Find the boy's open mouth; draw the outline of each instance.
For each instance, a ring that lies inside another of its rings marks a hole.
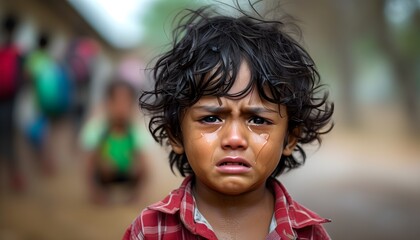
[[[231,167],[238,166],[250,168],[251,166],[247,161],[241,158],[237,157],[227,157],[217,162],[216,166],[218,167],[227,166],[233,166]]]
[[[247,167],[251,167],[249,165],[242,163],[227,162],[224,162],[220,164],[217,166],[232,165],[238,165]]]

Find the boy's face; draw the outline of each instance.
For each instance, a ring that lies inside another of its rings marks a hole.
[[[198,102],[186,110],[181,123],[183,139],[183,144],[172,143],[173,150],[178,154],[185,153],[198,181],[213,190],[228,195],[235,195],[245,193],[265,186],[266,181],[278,164],[282,154],[287,155],[291,154],[296,143],[295,139],[291,135],[285,148],[284,143],[287,131],[288,119],[285,106],[280,106],[276,104],[264,101],[259,96],[255,89],[242,99],[217,98],[209,96],[201,98]],[[238,93],[246,87],[250,80],[250,72],[247,64],[243,62],[236,80],[229,93]]]

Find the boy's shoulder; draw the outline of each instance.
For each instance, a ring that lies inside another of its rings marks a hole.
[[[284,219],[286,216],[291,222],[292,227],[297,229],[302,228],[306,226],[325,223],[329,222],[331,220],[320,217],[319,215],[295,201],[288,192],[284,185],[275,178],[270,178],[268,183],[274,193],[275,199],[275,208],[274,217],[277,219]],[[279,223],[279,221],[276,222]]]
[[[330,222],[332,220],[320,217],[319,215],[300,204],[294,200],[292,198],[284,186],[284,185],[274,178],[270,178],[268,183],[275,195],[275,209],[274,216],[277,225],[275,231],[271,232],[269,236],[274,236],[273,240],[278,236],[291,236],[297,235],[298,239],[330,239],[322,224]]]
[[[184,231],[184,226],[188,228],[193,222],[193,207],[194,201],[191,194],[191,177],[186,177],[180,187],[174,190],[162,200],[149,206],[142,211],[139,216],[135,219],[127,230],[123,239],[134,239],[138,238],[142,239],[148,236],[162,236],[164,235],[170,239],[178,239],[179,235],[184,236],[189,231]],[[187,229],[190,231],[193,229]]]
[[[147,236],[156,236],[163,235],[169,233],[176,233],[181,228],[179,219],[176,215],[170,214],[165,213],[148,207],[143,210],[139,216],[135,219],[127,230],[125,239],[131,239],[135,236],[141,239],[145,238]]]
[[[194,203],[192,196],[192,192],[191,188],[192,176],[187,176],[182,182],[180,186],[176,189],[172,190],[164,199],[149,206],[144,210],[148,210],[152,212],[160,212],[168,214],[173,214],[181,209],[181,204],[183,201],[185,206],[190,205],[191,208]],[[144,212],[147,213],[149,212]]]

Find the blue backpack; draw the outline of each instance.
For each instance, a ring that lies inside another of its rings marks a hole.
[[[41,111],[44,115],[54,117],[59,116],[69,111],[72,103],[72,85],[70,80],[68,71],[61,65],[56,62],[46,54],[42,52],[35,52],[29,57],[28,67],[33,79],[37,101]]]

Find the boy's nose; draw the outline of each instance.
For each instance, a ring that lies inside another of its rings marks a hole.
[[[223,149],[246,149],[248,146],[248,142],[246,136],[246,127],[241,125],[240,123],[231,123],[231,124],[224,126],[222,139],[221,144]]]

